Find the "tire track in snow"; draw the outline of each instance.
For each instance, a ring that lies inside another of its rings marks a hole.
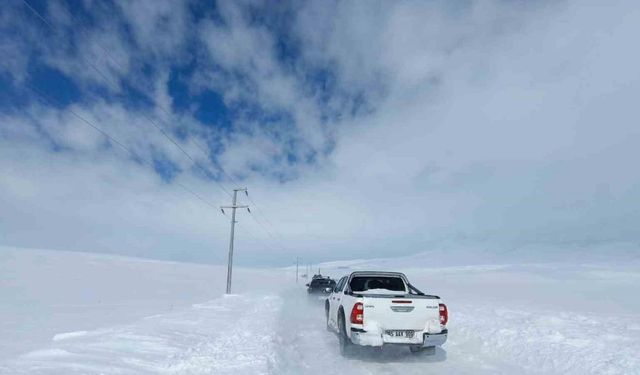
[[[356,375],[402,374],[406,375],[433,372],[461,374],[495,374],[498,367],[491,362],[463,356],[451,360],[446,344],[444,349],[438,349],[436,355],[412,354],[407,347],[399,346],[386,346],[382,350],[373,348],[355,348],[353,355],[348,358],[342,357],[339,352],[338,340],[335,334],[327,331],[324,312],[324,299],[307,296],[303,289],[296,288],[287,290],[282,295],[283,305],[279,320],[277,345],[278,367],[274,374],[294,375],[299,374],[320,375],[346,373]]]
[[[451,334],[443,349],[439,349],[435,356],[413,355],[405,347],[385,347],[381,350],[370,348],[357,348],[356,353],[347,359],[339,354],[337,337],[325,329],[323,300],[307,297],[301,288],[285,291],[279,322],[277,345],[278,369],[274,374],[330,374],[335,373],[364,374],[423,374],[427,372],[439,372],[459,374],[629,374],[640,373],[640,360],[637,355],[640,348],[640,329],[635,321],[637,317],[610,319],[601,315],[577,314],[566,311],[526,310],[522,307],[473,304],[453,305],[453,318],[449,326]]]

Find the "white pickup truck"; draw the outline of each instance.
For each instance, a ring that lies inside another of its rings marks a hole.
[[[448,310],[438,296],[426,295],[410,284],[404,274],[393,272],[367,272],[361,271],[342,277],[337,283],[325,303],[327,329],[338,334],[341,354],[347,355],[351,345],[371,346],[378,347],[388,344],[408,345],[413,353],[424,352],[435,354],[435,347],[444,344],[447,339],[448,331],[446,326],[448,319]]]

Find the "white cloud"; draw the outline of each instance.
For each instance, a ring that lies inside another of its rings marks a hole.
[[[637,100],[640,95],[640,54],[633,46],[640,31],[640,8],[636,3],[620,1],[605,5],[582,2],[530,3],[474,2],[467,6],[438,3],[307,3],[296,10],[290,36],[300,43],[298,66],[285,66],[275,53],[277,37],[267,26],[248,22],[237,3],[223,3],[224,26],[208,21],[190,31],[185,14],[163,5],[145,14],[134,4],[123,8],[139,39],[157,56],[178,46],[188,32],[197,32],[208,50],[191,84],[193,90],[219,89],[228,103],[254,102],[266,110],[287,112],[290,118],[266,124],[245,117],[237,121],[228,135],[206,128],[187,116],[164,117],[171,126],[188,128],[188,137],[179,143],[193,156],[204,157],[196,144],[214,136],[222,147],[217,159],[231,174],[248,176],[244,183],[285,240],[273,242],[247,215],[240,215],[241,227],[264,239],[268,246],[240,235],[239,251],[244,260],[276,258],[279,262],[301,253],[318,258],[347,257],[415,252],[443,241],[479,240],[494,246],[533,242],[640,241],[636,228],[640,218],[640,175],[634,165],[640,159]],[[180,190],[176,183],[164,184],[154,173],[131,162],[128,155],[105,148],[99,136],[67,114],[40,108],[29,113],[43,124],[39,129],[27,116],[5,115],[0,122],[3,176],[0,181],[3,236],[7,244],[126,252],[149,256],[174,256],[183,259],[223,259],[229,224]],[[98,100],[73,107],[98,123],[149,160],[152,151],[159,151],[185,170],[178,180],[219,205],[229,200],[214,184],[196,176],[188,159],[145,120],[143,113]],[[325,105],[303,76],[310,68],[325,68],[336,75]],[[168,107],[166,64],[149,87],[163,107]],[[38,129],[73,151],[51,153]],[[316,153],[316,163],[288,163],[288,151],[300,158]],[[153,33],[165,21],[172,38],[166,41]],[[271,177],[277,172],[297,178],[283,183]],[[365,111],[353,112],[358,97]],[[287,130],[275,137],[270,126]]]

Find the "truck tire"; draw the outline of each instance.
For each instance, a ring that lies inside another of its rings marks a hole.
[[[344,312],[341,310],[338,315],[338,328],[339,330],[338,334],[339,340],[340,354],[345,357],[349,355],[352,343],[347,335],[346,331],[346,327],[344,315]]]

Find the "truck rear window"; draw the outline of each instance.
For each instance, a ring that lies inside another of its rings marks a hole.
[[[350,283],[350,287],[353,292],[363,292],[373,290],[380,290],[397,291],[406,292],[405,282],[400,277],[386,276],[355,276]]]
[[[321,280],[315,279],[317,280],[312,280],[311,285],[314,286],[328,286],[332,284],[332,281],[330,280]]]

